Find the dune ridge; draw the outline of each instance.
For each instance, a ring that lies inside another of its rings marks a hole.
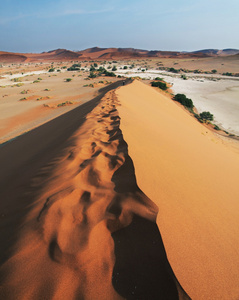
[[[0,291],[0,296],[6,299],[112,299],[138,299],[137,297],[156,299],[172,299],[189,299],[176,279],[168,262],[162,241],[155,222],[159,208],[137,187],[133,164],[128,154],[128,147],[123,138],[120,128],[120,118],[116,108],[119,104],[114,91],[110,91],[102,99],[96,108],[88,114],[85,122],[71,138],[73,146],[69,146],[61,157],[54,159],[55,168],[50,177],[43,175],[48,172],[46,166],[41,173],[32,180],[31,190],[43,187],[39,196],[35,199],[29,214],[23,223],[19,237],[10,258],[1,268],[2,285]],[[152,270],[145,271],[146,265],[139,266],[145,256],[154,269],[154,281],[146,280]],[[134,273],[134,269],[139,270],[140,274]],[[130,274],[129,281],[124,278]],[[135,245],[140,245],[140,252]]]

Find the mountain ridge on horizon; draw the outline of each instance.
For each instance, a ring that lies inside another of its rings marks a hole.
[[[113,47],[109,48],[102,48],[97,46],[95,47],[89,48],[82,50],[76,51],[60,48],[57,49],[39,53],[19,53],[3,51],[0,51],[0,63],[21,62],[33,62],[49,60],[55,61],[64,60],[90,60],[94,59],[99,60],[104,59],[125,59],[148,58],[203,58],[210,57],[233,56],[239,54],[239,49],[228,48],[224,49],[205,49],[193,51],[175,51],[153,50],[149,50],[130,48],[117,48]]]

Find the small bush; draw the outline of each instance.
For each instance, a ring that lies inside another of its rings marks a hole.
[[[14,86],[19,87],[20,87],[24,85],[24,83],[19,83]]]
[[[35,81],[32,82],[34,83],[39,83],[40,81],[39,80],[35,80]]]
[[[202,119],[205,120],[213,121],[214,117],[213,114],[212,114],[209,112],[203,111],[205,112],[203,112],[199,114]]]
[[[23,94],[27,94],[29,90],[24,90],[19,93]]]
[[[173,68],[169,68],[168,71],[174,73],[178,73],[179,71],[177,69]]]
[[[53,68],[51,68],[47,71],[50,72],[54,72],[56,70]]]
[[[183,94],[177,94],[174,96],[174,100],[180,103],[186,107],[188,108],[192,108],[194,107],[193,102],[192,100],[188,98]]]
[[[211,71],[213,74],[217,73],[217,71],[218,70],[214,69]]]
[[[67,71],[79,71],[81,67],[81,64],[73,64],[72,66],[67,69]]]
[[[117,71],[117,70],[116,66],[113,66],[112,71]]]
[[[23,80],[20,78],[14,78],[12,79],[11,80],[11,81],[16,82],[21,82]]]
[[[152,82],[151,85],[153,87],[157,87],[163,90],[167,90],[167,86],[166,83],[159,81],[157,82]]]
[[[92,78],[96,78],[98,76],[92,71],[91,71],[89,76],[87,77]]]
[[[105,76],[112,77],[116,77],[116,74],[112,72],[108,72],[106,69],[103,73]]]
[[[128,67],[126,66],[124,66],[123,69],[128,69]]]
[[[66,77],[65,82],[69,82],[72,81],[72,78],[67,78]]]

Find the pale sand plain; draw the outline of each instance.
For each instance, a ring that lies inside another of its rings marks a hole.
[[[137,183],[144,192],[159,208],[157,223],[161,232],[169,260],[179,281],[192,299],[239,299],[239,231],[239,190],[238,185],[239,163],[239,155],[237,142],[221,139],[199,123],[168,97],[138,81],[134,81],[131,85],[118,89],[116,93],[120,100],[121,105],[118,109],[121,120],[121,127],[124,138],[128,144],[129,153],[134,163]]]

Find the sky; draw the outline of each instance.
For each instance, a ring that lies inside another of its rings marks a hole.
[[[18,52],[22,53],[31,52],[41,52],[61,48],[72,50],[81,50],[92,47],[130,47],[140,49],[153,50],[188,51],[204,49],[217,49],[234,48],[239,49],[239,0],[163,0],[54,0],[0,0],[0,51]]]

